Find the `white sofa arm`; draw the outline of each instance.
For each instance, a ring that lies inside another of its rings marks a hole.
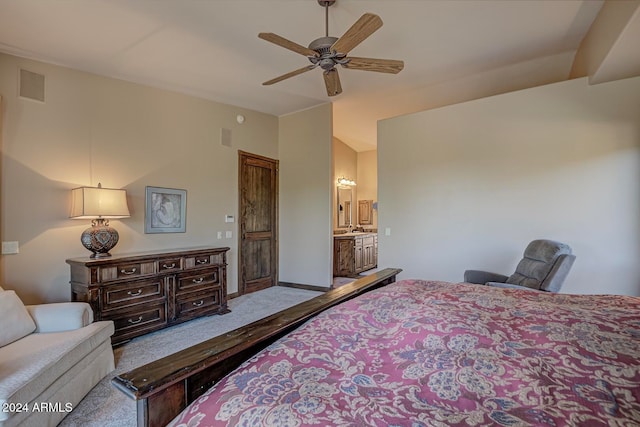
[[[93,312],[89,304],[82,302],[63,302],[61,303],[53,303],[25,306],[36,324],[36,330],[33,332],[60,332],[78,329],[93,323]]]

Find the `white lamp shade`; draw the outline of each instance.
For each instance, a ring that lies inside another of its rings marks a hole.
[[[130,216],[126,198],[126,191],[123,189],[113,189],[97,187],[80,187],[72,190],[72,201],[70,218],[84,219],[105,218],[125,218]]]

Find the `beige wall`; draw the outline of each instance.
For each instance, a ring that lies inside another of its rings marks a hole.
[[[461,282],[464,269],[477,268],[511,274],[528,241],[538,238],[558,239],[571,245],[578,257],[562,291],[570,293],[610,293],[640,295],[640,106],[640,77],[592,86],[583,78],[417,113],[379,122],[379,266],[404,268],[401,276]]]
[[[3,119],[4,115],[3,108],[4,105],[3,98],[0,93],[0,155],[2,154],[3,150]],[[4,180],[3,177],[3,167],[2,156],[0,156],[0,208],[2,207],[3,193],[2,184]],[[1,279],[4,277],[4,264],[2,261],[2,255],[0,255],[0,286],[1,288],[3,283]],[[2,220],[2,214],[0,209],[0,241],[4,241],[4,237],[2,228],[1,224]]]
[[[280,259],[279,265],[280,281],[294,283],[328,287],[332,285],[332,190],[334,186],[332,180],[332,105],[328,103],[317,107],[281,117],[279,121],[280,191],[280,239],[279,243]]]
[[[357,152],[350,147],[338,138],[333,137],[333,170],[334,184],[342,177],[355,180],[357,185],[352,187],[353,209],[353,216],[352,221],[354,226],[357,226],[358,213],[357,215],[358,200],[370,200],[377,201],[377,151],[373,150]],[[333,213],[334,229],[338,228],[337,225],[337,198],[335,185],[334,185],[333,196]],[[365,226],[367,228],[375,228],[377,225],[377,210],[373,210],[373,224]]]
[[[334,137],[332,138],[333,156],[332,206],[333,226],[334,230],[338,228],[337,184],[337,180],[341,178],[345,178],[353,180],[357,183],[358,165],[358,153],[339,139]],[[352,187],[352,223],[355,225],[357,217],[356,215],[357,203],[357,193],[358,187]]]
[[[370,200],[377,201],[378,170],[377,161],[377,150],[370,150],[368,151],[358,152],[357,159],[357,200]],[[372,225],[363,226],[366,228],[376,228],[378,216],[377,213],[377,209],[373,209],[373,213],[372,217],[373,221]]]
[[[0,94],[3,100],[4,118],[2,161],[1,234],[4,241],[20,241],[20,254],[1,256],[2,285],[17,292],[27,303],[69,300],[69,271],[65,258],[89,255],[79,241],[81,232],[90,225],[88,221],[68,219],[70,189],[85,185],[126,188],[132,217],[111,222],[120,233],[120,241],[113,253],[207,245],[229,246],[229,292],[237,291],[237,223],[224,223],[225,214],[237,215],[237,149],[274,158],[278,157],[278,117],[77,71],[0,54]],[[187,189],[187,233],[144,234],[145,185]],[[17,98],[18,67],[46,75],[46,104]],[[220,128],[232,130],[232,147],[225,147],[220,144]],[[217,231],[233,231],[233,238],[217,240]],[[243,126],[236,123],[236,114],[242,114],[247,118]]]

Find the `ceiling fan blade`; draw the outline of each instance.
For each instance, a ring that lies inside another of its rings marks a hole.
[[[332,46],[330,50],[346,54],[381,27],[383,23],[380,17],[374,14],[366,13],[360,17]]]
[[[263,83],[261,84],[264,85],[270,85],[292,77],[314,69],[317,65],[309,65],[304,67],[290,72],[270,80]]]
[[[342,90],[338,71],[334,68],[324,72],[323,71],[323,75],[328,96],[334,96],[342,93]]]
[[[348,63],[344,64],[343,67],[350,69],[396,74],[402,70],[405,62],[398,60],[352,57],[348,57]]]
[[[289,40],[276,34],[272,33],[259,33],[258,37],[262,39],[270,42],[305,56],[318,56],[317,52]]]

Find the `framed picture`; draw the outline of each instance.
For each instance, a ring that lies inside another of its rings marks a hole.
[[[186,231],[186,190],[146,186],[146,193],[145,220],[145,233],[178,233]]]

